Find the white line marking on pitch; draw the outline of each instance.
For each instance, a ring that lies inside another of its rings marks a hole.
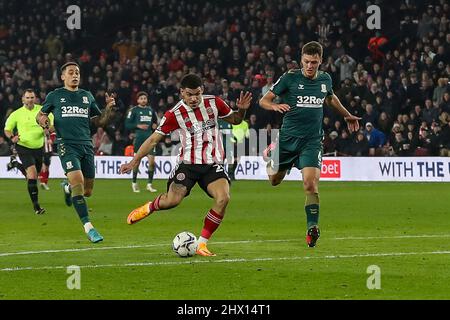
[[[57,249],[34,251],[24,251],[5,253],[0,253],[0,257],[4,257],[20,255],[27,255],[51,253],[78,252],[101,250],[130,249],[146,248],[155,247],[170,247],[170,244],[163,244],[135,245],[121,246],[99,247],[77,248],[61,249]],[[329,238],[329,240],[358,240],[391,239],[398,239],[421,238],[450,238],[450,234],[444,234],[440,235],[411,235],[389,236],[380,236],[358,237],[341,237]],[[228,241],[214,242],[214,244],[234,244],[257,243],[282,242],[300,241],[303,239],[297,238],[299,239],[257,240],[250,240]]]
[[[171,243],[165,243],[163,244],[136,245],[122,246],[100,247],[79,248],[63,249],[46,250],[38,251],[26,251],[6,253],[0,253],[0,257],[19,255],[27,255],[49,253],[74,252],[79,252],[97,250],[103,250],[126,249],[142,248],[157,247],[167,247],[171,248]],[[279,240],[252,240],[232,241],[214,242],[214,244],[232,244],[253,243],[276,242],[283,242],[296,241],[300,239],[281,239]]]
[[[449,238],[450,234],[444,234],[440,235],[410,235],[390,236],[379,236],[359,237],[339,237],[332,239],[335,240],[361,240],[382,239],[398,239],[419,238]]]
[[[238,263],[274,261],[304,260],[317,259],[343,259],[354,258],[377,257],[397,257],[401,256],[424,255],[450,254],[450,251],[432,251],[430,252],[403,252],[381,253],[354,254],[352,255],[338,255],[316,256],[290,257],[271,258],[271,257],[264,258],[244,259],[246,258],[231,259],[209,260],[174,261],[160,262],[148,262],[136,263],[114,264],[90,265],[78,266],[81,268],[102,268],[113,267],[117,268],[124,267],[132,267],[168,265],[182,265],[208,263]],[[16,267],[0,269],[1,272],[21,271],[30,270],[45,270],[66,269],[68,266],[45,266],[43,267]]]

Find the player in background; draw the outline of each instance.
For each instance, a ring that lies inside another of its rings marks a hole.
[[[320,235],[318,223],[319,217],[319,196],[318,185],[321,171],[323,130],[322,125],[324,101],[335,109],[344,117],[351,132],[357,131],[359,127],[358,117],[354,116],[342,105],[337,96],[333,93],[332,80],[329,74],[318,70],[322,60],[323,48],[318,42],[313,41],[303,45],[301,59],[302,69],[292,69],[283,74],[271,88],[260,100],[260,106],[267,110],[271,110],[285,114],[282,126],[279,132],[279,140],[276,146],[272,144],[265,150],[264,154],[271,157],[267,167],[269,179],[273,186],[280,184],[289,169],[294,166],[302,171],[303,181],[303,188],[306,196],[305,207],[307,222],[306,242],[309,247],[314,247]],[[276,96],[280,96],[283,103],[279,104],[273,102]]]
[[[138,105],[129,110],[125,123],[126,130],[134,130],[135,134],[134,147],[134,151],[137,152],[143,143],[153,132],[157,127],[157,116],[155,112],[148,104],[148,94],[142,91],[137,93],[137,101]],[[156,147],[148,153],[148,181],[146,189],[151,192],[158,192],[152,186],[155,167],[155,161]],[[139,167],[133,168],[132,192],[140,192],[140,190],[137,181]]]
[[[6,137],[14,144],[16,144],[15,148],[18,154],[26,173],[28,192],[32,202],[34,210],[36,214],[41,214],[45,213],[45,209],[40,206],[38,199],[38,193],[37,178],[42,166],[44,153],[44,131],[36,122],[36,117],[43,106],[35,104],[36,95],[33,89],[26,89],[22,97],[23,106],[10,114],[5,124],[4,132]],[[47,130],[53,130],[53,116],[49,120]],[[17,135],[13,134],[17,129]]]
[[[182,77],[180,92],[182,98],[173,108],[166,112],[155,132],[146,140],[130,162],[121,166],[121,173],[128,173],[139,164],[142,158],[171,132],[180,129],[180,135],[181,147],[176,166],[170,175],[167,185],[167,192],[159,195],[152,201],[132,211],[128,216],[127,220],[128,224],[133,224],[143,219],[156,211],[165,210],[176,207],[188,195],[193,186],[197,183],[214,201],[213,205],[206,215],[202,231],[198,241],[197,254],[204,256],[215,256],[207,249],[207,243],[211,236],[219,226],[224,216],[226,208],[230,199],[229,186],[229,178],[223,166],[224,154],[221,133],[219,132],[218,117],[232,124],[239,124],[245,116],[246,111],[250,106],[252,97],[251,93],[241,93],[236,103],[239,110],[235,113],[221,98],[210,95],[203,95],[203,87],[201,79],[197,75],[189,74]]]
[[[56,138],[56,134],[54,132],[50,133],[49,129],[44,129],[44,152],[42,168],[39,174],[40,185],[42,189],[46,190],[50,190],[49,186],[48,185],[49,174],[50,174],[49,170],[51,162],[51,158],[53,154],[53,143]]]
[[[64,87],[58,88],[48,94],[42,108],[37,117],[37,121],[44,128],[48,128],[48,116],[51,112],[54,116],[54,124],[57,135],[58,154],[60,158],[62,167],[67,177],[68,182],[63,183],[65,201],[68,206],[73,205],[82,223],[89,240],[95,243],[103,240],[103,237],[99,234],[90,221],[87,204],[85,198],[91,196],[94,185],[95,172],[94,151],[91,135],[90,124],[90,119],[93,119],[95,126],[105,126],[110,119],[115,101],[114,97],[106,94],[106,108],[101,112],[92,94],[88,91],[79,88],[80,76],[80,70],[78,64],[74,62],[68,62],[61,67],[61,78],[64,83]]]

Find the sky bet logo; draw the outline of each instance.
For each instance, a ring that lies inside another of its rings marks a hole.
[[[340,178],[341,176],[341,161],[339,160],[323,160],[322,164],[321,173],[321,178]]]

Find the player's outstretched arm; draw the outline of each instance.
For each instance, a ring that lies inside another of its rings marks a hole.
[[[236,125],[240,124],[245,117],[247,111],[251,104],[252,98],[252,94],[249,92],[244,92],[246,93],[241,92],[239,97],[236,101],[236,106],[238,107],[238,111],[232,113],[228,116],[222,119],[225,121],[231,124]]]
[[[105,93],[105,97],[106,105],[105,109],[102,113],[100,117],[97,117],[93,119],[95,126],[100,127],[105,127],[108,122],[109,122],[111,118],[113,113],[112,110],[116,103],[115,102],[115,96],[117,95],[113,94],[109,95],[108,93]]]
[[[154,132],[150,137],[146,139],[139,149],[136,154],[130,162],[125,164],[121,165],[120,172],[122,174],[131,172],[136,166],[138,166],[142,158],[148,155],[150,151],[151,150],[161,141],[166,136],[162,134],[157,132]]]
[[[287,112],[290,110],[290,106],[287,104],[277,104],[272,101],[276,98],[276,95],[270,90],[260,99],[259,104],[262,108],[267,110],[274,111],[282,113]]]
[[[361,118],[353,115],[343,106],[338,97],[334,94],[326,98],[326,100],[327,104],[331,106],[337,110],[344,118],[344,119],[347,123],[350,132],[355,132],[359,130],[359,120],[361,120]]]

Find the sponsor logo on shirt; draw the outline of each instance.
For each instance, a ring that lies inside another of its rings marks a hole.
[[[297,96],[297,102],[296,106],[299,107],[319,108],[323,105],[325,98],[321,98],[314,96]]]
[[[61,116],[64,117],[75,117],[88,118],[89,116],[89,109],[76,106],[62,106],[61,109]]]
[[[140,118],[140,122],[151,122],[152,120],[152,116],[145,115],[141,115]]]
[[[195,134],[207,131],[215,127],[216,124],[214,119],[210,119],[208,120],[194,124],[189,128],[187,128],[188,130],[191,134]]]

